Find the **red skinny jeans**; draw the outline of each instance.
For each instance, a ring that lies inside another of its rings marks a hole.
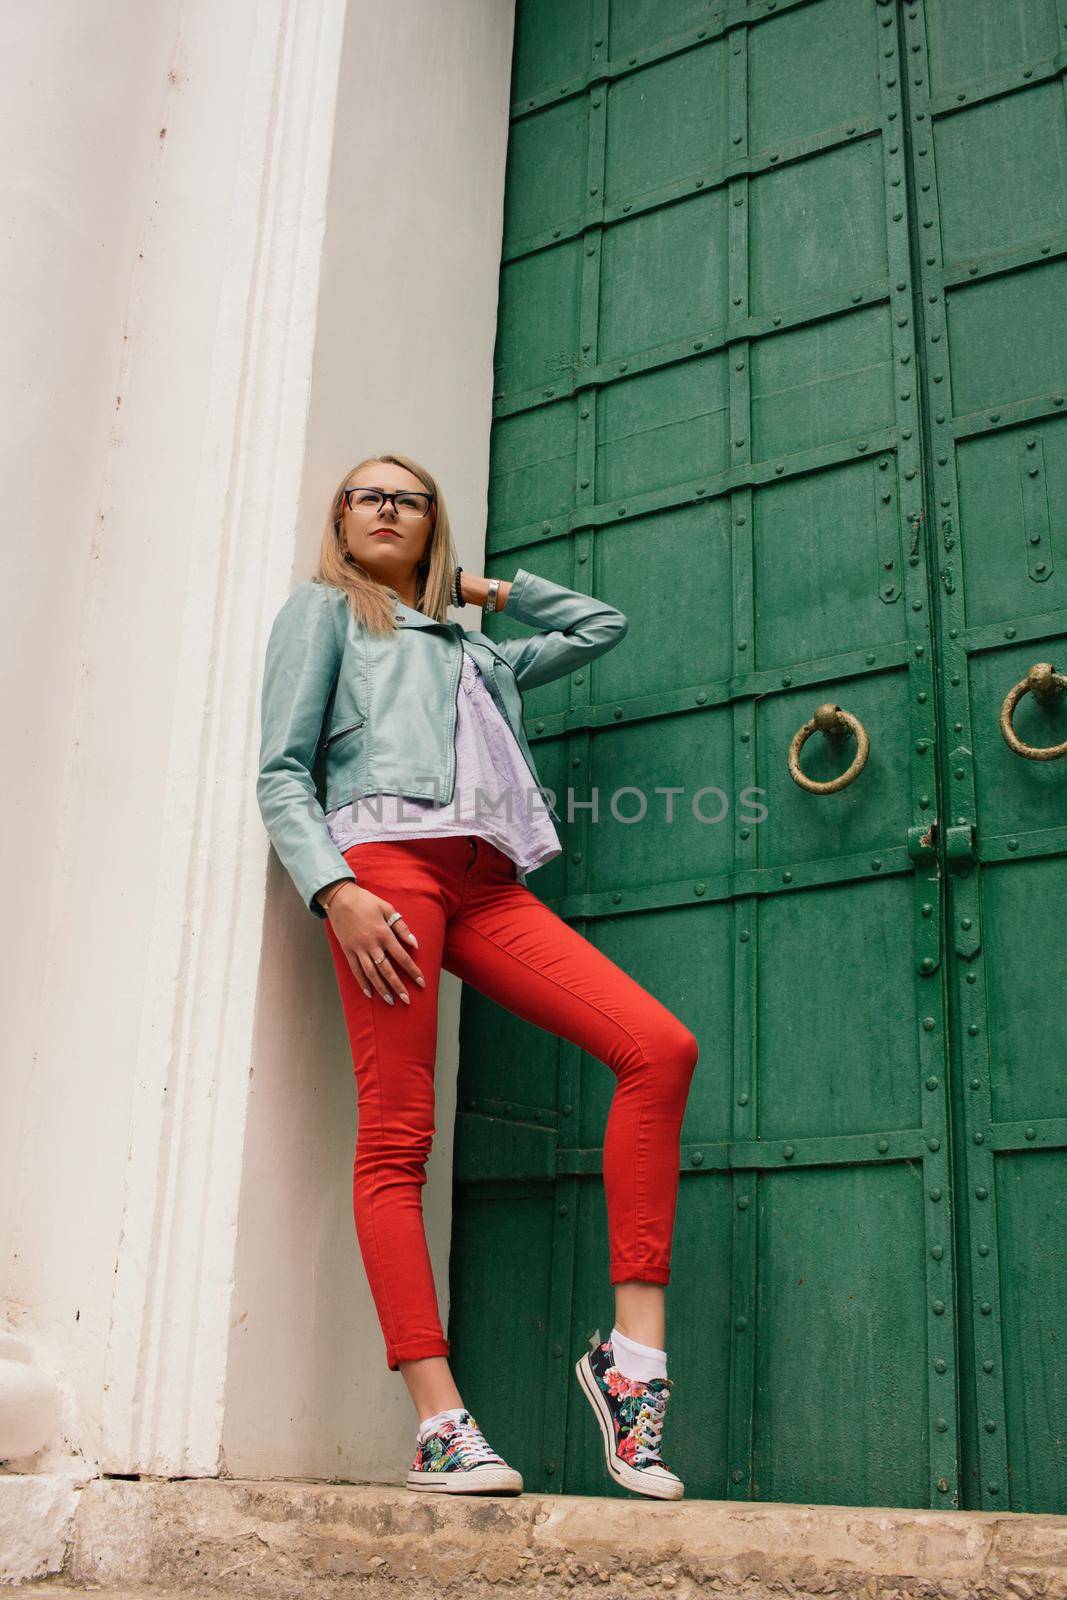
[[[470,835],[374,841],[353,845],[345,854],[361,886],[393,904],[419,941],[418,949],[407,946],[427,983],[423,989],[397,965],[411,1001],[388,1004],[376,991],[367,999],[330,924],[326,922],[357,1079],[358,1115],[353,1191],[356,1233],[392,1371],[401,1361],[451,1353],[442,1328],[424,1228],[421,1191],[435,1128],[434,1082],[440,970],[444,968],[513,1013],[577,1045],[606,1064],[618,1079],[604,1129],[603,1170],[609,1238],[609,1280],[668,1283],[680,1166],[680,1131],[699,1046],[692,1032],[656,998],[517,881],[516,863],[485,839]]]

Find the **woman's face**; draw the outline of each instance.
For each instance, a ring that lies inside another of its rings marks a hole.
[[[405,493],[425,496],[427,492],[420,479],[403,467],[390,463],[372,463],[357,470],[348,481],[348,489],[358,491],[344,497],[342,532],[349,552],[371,577],[394,588],[400,594],[414,596],[416,568],[428,546],[433,526],[429,511],[415,510],[426,502],[405,500]],[[378,503],[372,495],[358,493],[372,489],[397,492],[398,499]]]

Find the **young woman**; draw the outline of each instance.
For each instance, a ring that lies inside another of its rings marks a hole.
[[[522,1018],[571,1041],[607,1064],[617,1081],[605,1131],[603,1166],[615,1315],[611,1336],[580,1357],[575,1372],[601,1427],[608,1471],[621,1486],[658,1498],[680,1498],[684,1486],[659,1453],[671,1382],[666,1372],[664,1303],[677,1198],[680,1129],[699,1046],[681,1020],[526,888],[526,873],[562,851],[524,732],[522,691],[571,672],[620,643],[628,627],[622,612],[520,567],[511,582],[470,575],[458,567],[441,490],[428,472],[409,457],[389,453],[362,461],[339,484],[326,519],[317,577],[296,587],[275,618],[266,653],[258,798],[267,832],[308,909],[325,923],[359,1088],[353,1198],[356,1231],[391,1370],[402,1372],[419,1417],[410,1489],[519,1494],[522,1478],[492,1449],[464,1405],[451,1374],[423,1226],[421,1191],[433,1135],[439,977],[443,967]],[[501,611],[538,631],[499,642],[446,618],[449,604]]]

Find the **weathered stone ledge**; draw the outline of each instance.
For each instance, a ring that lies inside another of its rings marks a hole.
[[[417,1494],[396,1487],[246,1480],[104,1480],[91,1480],[80,1493],[67,1560],[53,1580],[7,1591],[13,1594],[80,1587],[142,1595],[172,1591],[289,1600],[307,1596],[458,1596],[473,1600],[515,1590],[531,1597],[614,1600],[656,1589],[674,1596],[744,1596],[746,1600],[834,1600],[1067,1600],[1067,1516],[687,1500],[668,1504],[640,1498],[525,1495],[515,1498]]]

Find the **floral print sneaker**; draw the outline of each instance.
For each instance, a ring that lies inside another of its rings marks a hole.
[[[513,1469],[490,1447],[469,1411],[463,1410],[458,1420],[447,1418],[418,1445],[414,1460],[406,1478],[408,1489],[460,1493],[520,1494],[524,1483],[519,1472]]]
[[[576,1363],[575,1370],[580,1384],[595,1413],[603,1436],[608,1474],[621,1486],[644,1495],[673,1500],[683,1496],[685,1486],[661,1458],[660,1445],[664,1418],[673,1385],[669,1378],[655,1378],[645,1381],[627,1377],[617,1369],[610,1339],[601,1343],[599,1328],[589,1340],[590,1348]]]

